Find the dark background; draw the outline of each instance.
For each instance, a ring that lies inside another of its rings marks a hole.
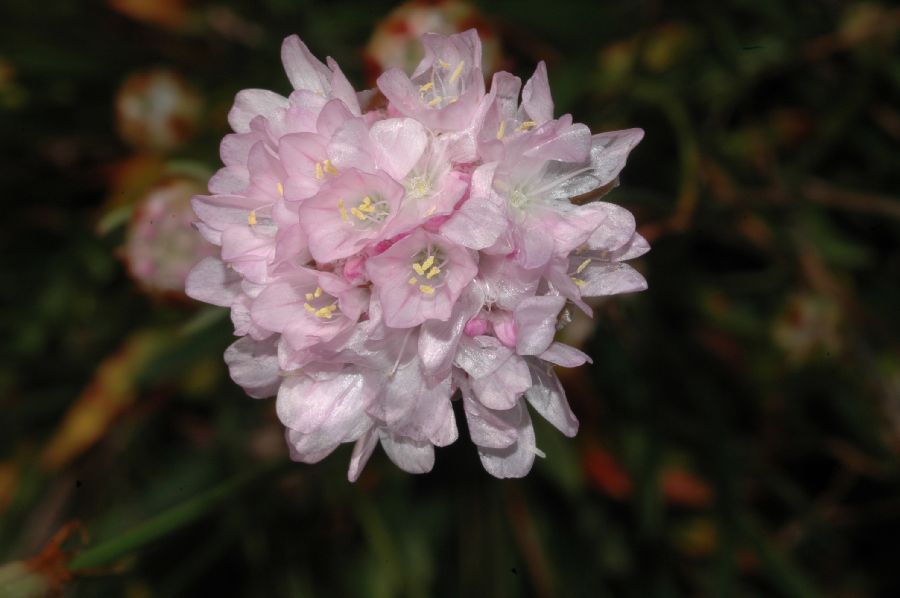
[[[196,506],[184,521],[151,520],[149,536],[61,582],[66,596],[825,596],[899,596],[900,472],[900,251],[900,11],[887,3],[773,0],[553,2],[526,0],[480,3],[481,17],[462,18],[461,26],[476,24],[501,47],[498,64],[526,78],[540,59],[547,60],[558,114],[569,112],[596,131],[639,126],[647,132],[608,199],[632,210],[654,249],[636,264],[649,281],[649,291],[598,303],[594,325],[578,321],[566,335],[594,357],[594,365],[562,373],[582,431],[568,440],[536,417],[538,444],[547,454],[524,481],[498,481],[485,474],[468,439],[438,451],[434,472],[414,477],[397,470],[379,450],[354,486],[345,481],[349,445],[317,465],[274,466],[287,455],[271,401],[251,401],[228,378],[220,357],[232,333],[225,313],[137,282],[122,255],[148,190],[173,177],[201,182],[218,166],[217,146],[234,93],[248,86],[290,91],[278,58],[281,39],[297,32],[318,56],[332,55],[360,90],[369,84],[376,67],[362,48],[395,4],[379,2],[113,0],[107,3],[4,0],[0,13],[0,170],[3,210],[0,240],[0,562],[59,554],[43,545],[68,521],[82,520],[90,538],[70,537],[65,548],[76,551],[116,541],[159,513]],[[145,94],[144,80],[163,69],[178,82],[176,117],[155,124],[130,123],[116,111],[124,93]],[[59,581],[67,568],[64,555],[53,566],[30,566]],[[215,500],[189,503],[212,487]]]

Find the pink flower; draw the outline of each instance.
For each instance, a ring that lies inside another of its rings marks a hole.
[[[275,396],[292,459],[309,463],[321,460],[343,443],[355,443],[347,478],[355,481],[379,444],[394,464],[411,474],[428,472],[435,463],[435,446],[447,446],[460,436],[451,402],[460,398],[471,438],[487,471],[498,478],[526,475],[539,451],[529,411],[539,414],[568,437],[576,434],[578,426],[553,367],[576,367],[590,360],[583,352],[554,340],[571,304],[591,313],[583,298],[644,290],[644,277],[626,263],[649,249],[628,210],[607,202],[573,203],[572,197],[611,188],[642,133],[637,129],[595,135],[568,115],[555,119],[546,68],[542,62],[526,85],[507,73],[498,73],[485,94],[478,35],[469,31],[451,36],[424,35],[425,57],[411,76],[391,69],[377,81],[388,102],[386,108],[362,113],[357,96],[334,61],[319,62],[296,37],[287,38],[282,49],[283,65],[295,90],[287,98],[265,90],[240,91],[228,118],[235,132],[223,139],[220,152],[225,165],[209,182],[210,195],[193,197],[198,232],[219,248],[219,256],[202,260],[186,278],[186,292],[198,300],[230,308],[238,340],[224,354],[232,378],[254,397]]]
[[[476,275],[477,267],[468,250],[449,242],[438,236],[418,229],[383,253],[368,260],[366,265],[367,271],[382,304],[385,323],[392,328],[406,328],[417,326],[430,319],[445,320],[449,318],[455,303],[464,289]]]
[[[350,329],[356,322],[367,305],[368,291],[352,285],[331,273],[300,269],[267,285],[253,301],[250,311],[251,318],[260,327],[280,334],[292,349],[299,350],[321,343],[327,343]]]
[[[484,83],[481,68],[481,43],[475,30],[469,30],[463,33],[445,37],[431,32],[422,36],[422,42],[425,47],[425,57],[410,77],[398,69],[391,69],[378,78],[378,87],[398,112],[415,119],[434,131],[458,131],[466,128],[484,95]]]
[[[199,184],[191,178],[178,177],[162,181],[149,190],[136,206],[129,225],[123,254],[131,275],[145,291],[152,293],[173,294],[181,298],[187,276],[192,267],[202,258],[216,254],[216,248],[208,244],[191,229],[193,218],[190,203],[191,196],[201,190]]]
[[[315,260],[324,263],[350,257],[370,245],[402,231],[402,227],[393,226],[404,192],[403,187],[383,173],[370,174],[351,169],[327,182],[316,195],[304,201],[300,208],[299,216],[301,225],[309,240],[309,250]]]

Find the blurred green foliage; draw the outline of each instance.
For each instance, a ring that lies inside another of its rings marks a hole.
[[[88,552],[161,520],[153,541],[63,583],[70,596],[784,596],[900,596],[895,535],[900,534],[900,200],[900,11],[886,4],[780,0],[551,2],[501,0],[480,5],[502,42],[507,67],[526,77],[537,60],[547,59],[558,113],[570,112],[597,131],[638,125],[648,132],[609,199],[634,211],[654,249],[640,264],[651,290],[600,304],[584,345],[595,364],[564,375],[582,432],[572,441],[537,421],[538,444],[548,454],[525,481],[497,481],[482,472],[475,451],[465,439],[439,452],[432,474],[409,477],[377,454],[356,486],[344,480],[349,446],[317,465],[277,466],[286,456],[272,403],[249,400],[228,379],[220,358],[231,332],[224,313],[138,292],[119,257],[124,235],[119,216],[160,173],[210,171],[233,95],[247,86],[288,91],[277,55],[282,37],[297,32],[319,56],[332,55],[361,89],[366,82],[361,48],[392,3],[299,0],[81,3],[7,0],[0,11],[0,175],[5,193],[0,324],[0,562],[31,558],[67,520],[80,519],[89,532]],[[176,72],[203,100],[194,132],[165,149],[125,143],[116,130],[115,97],[131,74],[159,67]],[[278,470],[244,485],[228,482],[272,465]]]

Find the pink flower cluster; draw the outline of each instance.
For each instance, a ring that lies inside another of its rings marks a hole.
[[[424,34],[425,57],[410,76],[394,68],[376,82],[387,106],[363,112],[361,108],[377,91],[356,93],[334,60],[318,61],[295,35],[282,45],[282,63],[295,90],[286,98],[267,90],[241,90],[228,117],[233,130],[221,143],[222,168],[209,182],[210,195],[193,198],[201,235],[221,248],[221,258],[207,258],[196,266],[187,280],[187,293],[198,300],[229,307],[238,339],[224,354],[233,379],[255,398],[277,395],[277,410],[294,460],[317,463],[343,443],[354,442],[348,477],[355,480],[379,442],[392,462],[410,473],[428,472],[434,464],[434,446],[447,446],[459,437],[451,399],[460,396],[469,434],[487,471],[497,477],[524,477],[539,452],[526,403],[568,437],[579,427],[552,366],[573,367],[590,360],[583,352],[553,340],[571,305],[590,312],[583,298],[643,290],[647,282],[625,262],[649,250],[628,210],[606,202],[573,204],[570,198],[613,186],[630,150],[642,139],[643,131],[632,129],[594,135],[566,114],[556,120],[544,63],[525,84],[509,73],[496,73],[487,92],[481,68],[481,46],[475,30],[451,36]]]

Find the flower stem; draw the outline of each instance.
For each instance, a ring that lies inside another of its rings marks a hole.
[[[259,480],[284,469],[291,462],[278,460],[241,474],[183,503],[161,513],[123,534],[87,549],[75,556],[68,564],[69,570],[90,569],[105,566],[146,546],[156,540],[191,523],[212,511],[223,502]]]

